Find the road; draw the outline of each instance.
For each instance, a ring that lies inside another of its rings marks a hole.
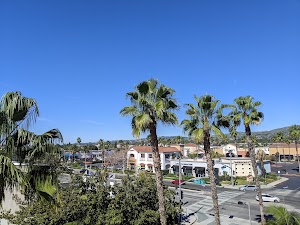
[[[258,202],[255,200],[256,192],[248,191],[249,192],[244,192],[232,189],[218,189],[218,200],[219,204],[220,214],[230,216],[246,219],[250,218],[249,217],[248,205],[239,205],[238,201],[248,202],[250,204],[251,212],[251,220],[255,221],[258,216],[260,215]],[[192,212],[196,213],[199,219],[203,219],[208,215],[214,213],[211,196],[210,192],[206,189],[203,191],[197,191],[193,190],[183,189],[183,202],[185,207]],[[300,199],[300,192],[292,190],[286,189],[269,189],[267,193],[277,196],[281,199],[281,203],[265,202],[264,204],[265,206],[274,205],[284,205],[289,210],[296,210],[300,211],[300,207],[299,203]]]

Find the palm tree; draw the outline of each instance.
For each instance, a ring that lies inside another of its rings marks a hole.
[[[131,126],[133,136],[140,137],[141,133],[144,133],[150,131],[154,165],[156,176],[157,193],[159,201],[159,210],[161,225],[167,225],[166,215],[165,202],[164,198],[162,177],[161,168],[161,163],[158,145],[157,128],[158,122],[165,124],[169,124],[173,125],[177,123],[177,116],[172,111],[178,108],[176,100],[172,97],[175,91],[172,89],[162,84],[160,86],[157,80],[151,79],[142,82],[136,86],[134,92],[128,92],[126,97],[129,97],[132,104],[133,105],[125,107],[119,112],[124,116],[132,116]]]
[[[220,127],[229,127],[229,121],[223,117],[222,112],[223,106],[219,107],[219,100],[215,100],[214,96],[208,95],[204,95],[199,98],[195,95],[194,97],[196,101],[196,106],[192,104],[186,104],[187,108],[185,113],[191,118],[183,120],[181,124],[183,127],[184,132],[188,132],[188,135],[193,138],[196,143],[198,144],[204,140],[204,149],[207,160],[207,167],[209,174],[210,179],[212,196],[215,214],[215,223],[218,225],[220,224],[220,219],[217,193],[215,177],[215,173],[213,165],[212,154],[213,154],[210,147],[211,132],[225,140],[226,136],[221,132]]]
[[[104,149],[105,144],[103,139],[100,139],[98,142],[99,148],[101,148],[102,152],[102,165],[104,169],[104,157],[105,147]]]
[[[230,135],[234,140],[236,148],[236,152],[238,155],[238,149],[237,138],[238,134],[237,129],[241,122],[240,119],[241,118],[231,117],[230,120],[229,133]],[[235,114],[234,110],[233,112],[233,116]]]
[[[287,136],[285,140],[285,143],[288,144],[289,153],[288,160],[289,162],[290,160],[291,157],[289,156],[291,156],[290,153],[290,145],[291,141],[289,136]]]
[[[257,159],[260,163],[261,173],[261,175],[265,175],[266,171],[265,172],[264,161],[266,158],[266,154],[264,150],[263,149],[259,149],[256,153],[256,161]]]
[[[234,100],[235,104],[235,105],[231,113],[232,118],[236,121],[240,120],[241,122],[242,120],[245,128],[245,132],[252,165],[254,173],[255,180],[257,188],[257,192],[259,197],[259,202],[261,217],[261,224],[265,225],[266,223],[264,216],[264,209],[263,205],[261,188],[259,179],[258,174],[257,164],[256,162],[255,151],[251,134],[251,130],[250,125],[256,125],[260,124],[263,118],[263,113],[257,110],[259,109],[257,109],[261,104],[262,103],[258,101],[254,102],[252,97],[250,96],[241,97],[243,96],[239,97]]]
[[[270,206],[266,208],[267,213],[273,214],[274,220],[271,220],[266,223],[269,225],[300,225],[300,214],[296,212],[292,211],[292,212],[287,211],[283,206]]]
[[[299,171],[298,171],[300,174],[300,163],[299,159],[298,146],[298,142],[300,138],[300,125],[294,125],[289,128],[289,133],[290,137],[294,140],[296,149],[297,156],[298,166]]]
[[[36,119],[39,115],[39,112],[37,102],[33,99],[22,96],[21,92],[7,92],[2,98],[0,102],[0,168],[0,203],[4,198],[4,190],[7,188],[13,189],[12,188],[21,186],[38,192],[43,193],[41,189],[45,189],[45,181],[55,177],[53,172],[51,175],[51,169],[48,165],[48,161],[44,157],[55,152],[53,146],[57,141],[63,141],[62,136],[58,129],[54,129],[50,130],[41,135],[37,135],[27,130],[31,125],[35,123]],[[24,162],[25,158],[29,163],[28,172],[24,173],[12,163],[12,159],[15,155],[19,163]],[[51,180],[54,182],[50,182],[51,185],[55,183],[54,179]],[[59,159],[58,154],[56,154],[56,158]],[[40,171],[40,173],[35,173],[36,171]]]
[[[278,132],[272,137],[272,141],[275,142],[276,142],[276,147],[277,151],[276,155],[277,153],[277,157],[279,157],[279,162],[281,161],[280,156],[278,149],[278,143],[281,143],[285,142],[285,138],[283,133],[282,132]]]

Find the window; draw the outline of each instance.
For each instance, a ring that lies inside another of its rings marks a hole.
[[[151,158],[152,158],[152,154],[149,154],[148,157]]]
[[[141,155],[141,158],[145,158],[145,154],[143,152]]]
[[[134,154],[130,154],[130,157],[134,157]]]

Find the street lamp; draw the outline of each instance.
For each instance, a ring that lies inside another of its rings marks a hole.
[[[232,151],[234,151],[230,149],[229,148],[228,153],[230,157],[230,164],[231,178],[231,185],[234,186],[233,176],[232,163],[232,157],[231,159],[232,155]],[[222,167],[227,167],[225,165]]]
[[[251,213],[250,204],[251,203],[247,202],[238,201],[238,204],[241,205],[248,205],[249,220],[250,224],[251,225],[252,225],[251,218]]]

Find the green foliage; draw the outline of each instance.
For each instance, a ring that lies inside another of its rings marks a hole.
[[[0,161],[0,203],[4,197],[4,189],[19,186],[40,194],[43,198],[48,197],[53,194],[54,190],[51,186],[55,185],[57,175],[56,170],[53,170],[53,166],[59,162],[61,150],[57,147],[55,145],[63,140],[61,133],[58,129],[52,129],[40,135],[34,133],[27,130],[36,120],[39,115],[38,105],[34,99],[22,96],[21,92],[7,92],[2,98],[0,102],[0,144],[1,148]],[[28,163],[28,167],[26,169],[26,173],[15,166],[12,161],[13,158],[21,163],[24,162]]]
[[[55,196],[55,204],[45,201],[24,202],[21,210],[14,215],[7,213],[2,216],[9,219],[11,223],[22,225],[50,224],[53,225],[119,225],[127,224],[134,225],[138,224],[143,225],[147,224],[156,225],[160,224],[158,209],[158,198],[156,192],[156,187],[155,180],[148,173],[141,173],[136,177],[127,177],[122,180],[122,185],[118,185],[111,187],[106,185],[105,173],[98,177],[90,177],[84,183],[80,177],[74,178],[74,182],[69,187],[60,189]],[[176,221],[176,216],[179,211],[178,205],[174,201],[175,192],[164,188],[165,204],[167,215],[167,224],[174,224]]]
[[[198,154],[196,153],[190,153],[192,154],[188,154],[188,158],[193,159],[197,158]]]
[[[165,170],[161,170],[163,176],[168,175],[169,174],[169,170],[167,169]]]
[[[287,211],[283,206],[269,206],[268,208],[267,206],[266,212],[271,214],[274,216],[274,220],[269,220],[267,221],[267,225],[300,225],[300,214],[296,212],[292,211],[292,212]]]

